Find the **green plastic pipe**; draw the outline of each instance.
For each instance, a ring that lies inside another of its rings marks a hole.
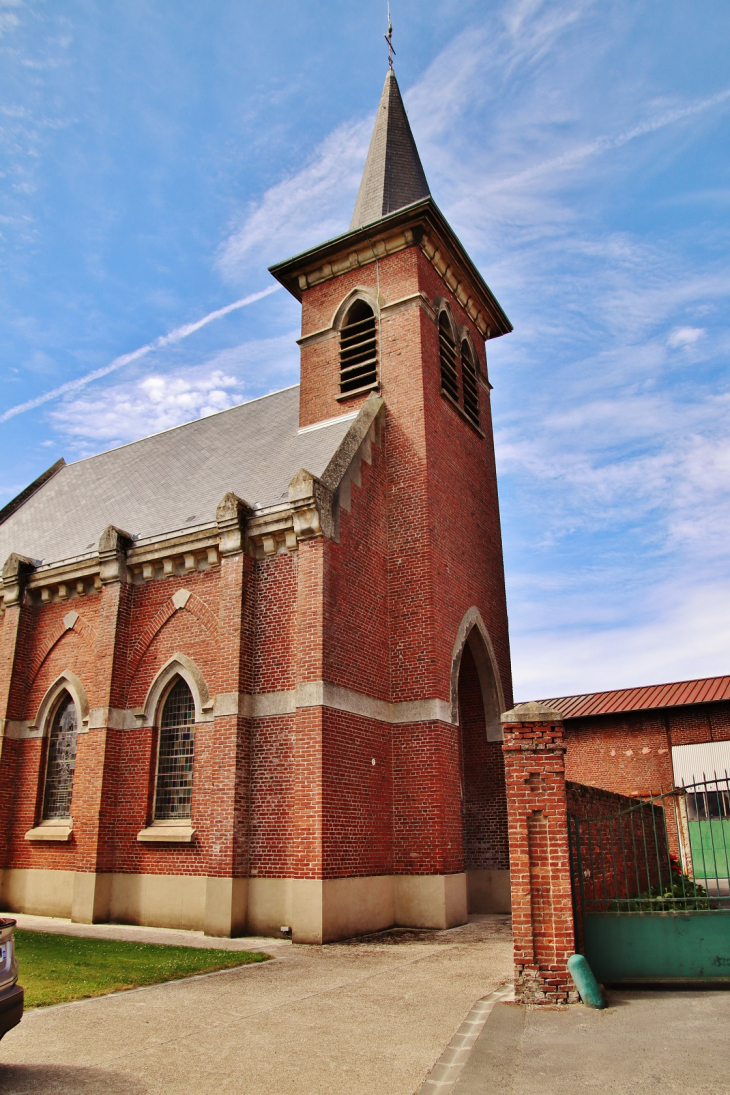
[[[607,1004],[594,975],[585,957],[580,954],[574,954],[568,959],[567,968],[583,1003],[587,1006],[598,1009],[606,1008]]]

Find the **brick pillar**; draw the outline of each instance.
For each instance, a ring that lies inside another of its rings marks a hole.
[[[27,578],[33,568],[32,561],[22,556],[11,554],[2,567],[4,615],[0,634],[0,867],[4,867],[6,862],[8,837],[14,791],[18,741],[7,734],[9,721],[20,716],[14,709],[18,707],[20,691],[17,666],[22,666],[22,660],[18,661],[19,649],[22,645],[22,629],[24,609],[24,589]]]
[[[324,714],[318,684],[323,674],[324,543],[322,537],[299,542],[297,567],[298,581],[296,607],[295,638],[296,708],[292,765],[294,776],[294,795],[292,825],[292,845],[293,873],[296,879],[292,913],[292,937],[295,942],[319,943],[323,941],[322,871],[323,861],[323,762],[322,747]]]
[[[204,736],[209,782],[206,793],[211,833],[216,833],[207,857],[206,900],[204,930],[208,936],[229,937],[243,934],[246,928],[247,906],[251,721],[236,710],[216,713],[213,723],[197,729],[196,752],[200,753]],[[219,692],[237,697],[243,692],[245,650],[243,620],[251,562],[246,549],[245,524],[252,511],[250,505],[228,492],[217,507],[217,522],[220,534],[220,587],[218,627]]]
[[[563,1004],[568,1002],[572,984],[567,968],[567,960],[575,950],[574,926],[571,888],[562,719],[556,711],[534,702],[519,706],[503,715],[505,771],[508,814],[516,997],[526,1004]]]
[[[77,756],[72,806],[77,853],[71,919],[83,923],[103,922],[109,919],[114,851],[114,827],[117,804],[118,764],[122,731],[112,726],[114,702],[119,691],[116,680],[116,655],[119,644],[120,620],[124,617],[128,598],[126,550],[131,543],[131,536],[110,525],[99,540],[101,603],[95,650],[95,673],[90,705],[88,732],[78,737]]]

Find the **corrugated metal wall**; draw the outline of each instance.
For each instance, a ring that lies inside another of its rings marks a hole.
[[[672,747],[672,757],[675,785],[686,786],[698,781],[702,781],[705,777],[709,779],[716,774],[724,776],[730,772],[730,741],[715,742],[677,746]]]

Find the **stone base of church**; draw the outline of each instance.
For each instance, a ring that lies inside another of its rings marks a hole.
[[[494,870],[483,870],[470,870],[466,872],[467,888],[468,913],[511,913],[510,869]]]
[[[82,923],[114,922],[204,931],[208,935],[224,937],[252,934],[281,937],[281,927],[290,927],[294,943],[316,943],[331,942],[396,926],[445,929],[466,922],[468,912],[509,912],[509,871],[475,871],[450,875],[391,875],[334,879],[259,878],[239,879],[198,876],[134,874],[98,874],[38,869],[6,869],[3,873],[1,903],[3,910],[66,918]]]
[[[249,880],[248,926],[250,931],[265,935],[279,935],[281,925],[291,927],[294,942],[318,943],[334,941],[398,926],[430,928],[449,928],[465,922],[467,917],[466,876],[462,873],[453,875],[411,876],[404,875],[359,877],[323,880],[253,878]]]
[[[5,911],[25,912],[43,916],[70,918],[73,900],[75,872],[63,870],[35,869],[7,869],[2,872],[2,907]]]

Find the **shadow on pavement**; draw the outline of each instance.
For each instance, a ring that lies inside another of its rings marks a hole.
[[[379,932],[344,940],[327,946],[337,946],[356,947],[366,945],[382,945],[393,946],[418,943],[455,945],[453,944],[487,942],[493,939],[511,939],[511,917],[507,914],[476,914],[470,916],[467,924],[448,929],[427,929],[400,927],[389,928]]]
[[[97,1068],[49,1065],[0,1065],[0,1092],[4,1095],[69,1095],[145,1095],[149,1088],[138,1081],[120,1073]]]

